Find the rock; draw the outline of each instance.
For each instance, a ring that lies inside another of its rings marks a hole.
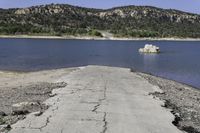
[[[160,51],[159,47],[155,46],[151,44],[146,44],[144,48],[140,48],[139,51],[141,53],[160,53]]]
[[[0,130],[1,132],[4,128],[5,130],[5,125],[0,125]]]
[[[4,119],[0,117],[0,125],[5,124],[5,120]]]
[[[0,125],[0,133],[8,133],[12,128],[10,124],[2,124],[4,125]]]
[[[9,124],[4,127],[7,129],[11,129],[11,124],[10,126]]]
[[[26,8],[24,9],[19,9],[15,11],[16,16],[17,15],[21,15],[28,14],[31,12],[30,9]]]
[[[51,94],[53,93],[49,94],[49,97],[53,97],[57,95],[58,94]]]
[[[57,88],[62,88],[67,86],[67,83],[63,82],[60,82],[56,83],[56,85]]]
[[[1,111],[0,112],[0,116],[7,116],[7,114],[5,112]]]
[[[12,115],[25,115],[38,109],[41,109],[41,107],[40,103],[34,102],[23,102],[19,103],[12,105]]]
[[[41,111],[40,111],[33,113],[35,116],[40,116],[44,113]]]
[[[25,115],[29,113],[29,111],[27,110],[13,110],[12,113],[12,115]]]
[[[13,104],[12,107],[18,108],[23,107],[36,105],[39,103],[33,102],[20,102],[22,103]]]

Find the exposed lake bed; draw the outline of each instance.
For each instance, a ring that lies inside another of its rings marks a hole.
[[[200,131],[200,125],[199,127],[200,119],[200,105],[199,107],[200,101],[200,91],[197,89],[190,86],[186,85],[170,80],[154,76],[148,74],[140,73],[138,71],[138,75],[142,76],[143,78],[147,80],[152,84],[158,86],[162,91],[163,92],[158,92],[150,93],[150,95],[152,95],[165,101],[165,105],[163,107],[170,109],[171,109],[171,111],[175,116],[173,123],[176,126],[180,129],[185,131],[189,133],[199,133]]]
[[[49,107],[44,102],[49,98],[53,97],[57,94],[51,92],[60,88],[70,85],[70,82],[60,82],[59,79],[72,73],[82,71],[81,68],[67,68],[65,69],[61,69],[41,71],[36,72],[22,73],[16,73],[8,72],[10,73],[3,72],[1,73],[0,82],[1,101],[0,111],[6,115],[1,115],[1,122],[2,131],[9,130],[8,127],[12,128],[12,124],[27,117],[25,116],[32,112],[37,112],[33,114],[40,116]],[[176,117],[171,122],[182,130],[184,130],[190,133],[199,133],[199,120],[200,116],[199,107],[200,102],[199,98],[200,94],[200,91],[183,84],[161,78],[138,72],[131,72],[146,80],[163,91],[154,91],[148,94],[154,96],[165,102],[165,106],[164,104],[163,107],[169,108]],[[39,103],[39,106],[34,104],[20,108],[21,114],[13,115],[13,110],[15,113],[15,108],[12,106],[18,104],[23,104],[24,103]],[[94,65],[94,70],[100,74],[99,68],[105,69],[107,67],[95,67]],[[119,73],[120,68],[109,67],[109,69],[112,69]],[[88,66],[84,68],[93,68],[93,66]],[[71,94],[75,93],[72,89]],[[29,93],[34,95],[26,95]],[[163,114],[158,114],[161,116]],[[56,92],[59,94],[59,91]],[[143,103],[140,104],[143,106]],[[27,113],[24,111],[28,111]]]
[[[55,89],[66,87],[67,83],[61,82],[54,82],[60,77],[64,75],[66,75],[75,70],[79,68],[66,68],[68,69],[63,69],[47,71],[32,72],[28,73],[8,72],[3,72],[3,70],[0,74],[0,128],[0,132],[10,130],[12,124],[16,123],[17,121],[22,120],[26,117],[27,114],[35,112],[39,112],[35,115],[41,115],[47,108],[48,110],[48,105],[44,104],[43,102],[49,98],[55,96],[53,95],[56,95],[51,92]]]

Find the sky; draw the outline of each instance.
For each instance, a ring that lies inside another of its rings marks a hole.
[[[162,8],[171,9],[176,9],[188,12],[200,14],[200,0],[0,0],[0,8],[12,8],[27,7],[36,5],[40,5],[54,3],[58,3],[76,5],[85,7],[96,8],[105,9],[118,6],[131,5],[143,5],[154,6]]]

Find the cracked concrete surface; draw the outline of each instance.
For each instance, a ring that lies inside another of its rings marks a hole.
[[[82,133],[152,133],[182,133],[172,123],[174,117],[169,110],[161,107],[164,103],[161,101],[152,98],[152,96],[148,95],[150,92],[159,91],[157,87],[152,85],[139,76],[134,73],[131,73],[129,69],[98,66],[88,66],[73,72],[68,75],[61,77],[58,82],[65,82],[69,84],[64,88],[53,90],[57,95],[54,97],[47,100],[46,104],[50,105],[50,108],[40,116],[36,116],[33,114],[28,115],[27,118],[13,125],[10,133]]]

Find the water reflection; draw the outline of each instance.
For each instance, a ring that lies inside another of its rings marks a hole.
[[[143,57],[143,63],[144,67],[143,65],[145,71],[150,71],[154,68],[155,68],[159,67],[157,66],[159,55],[157,54],[144,54],[142,55]]]

